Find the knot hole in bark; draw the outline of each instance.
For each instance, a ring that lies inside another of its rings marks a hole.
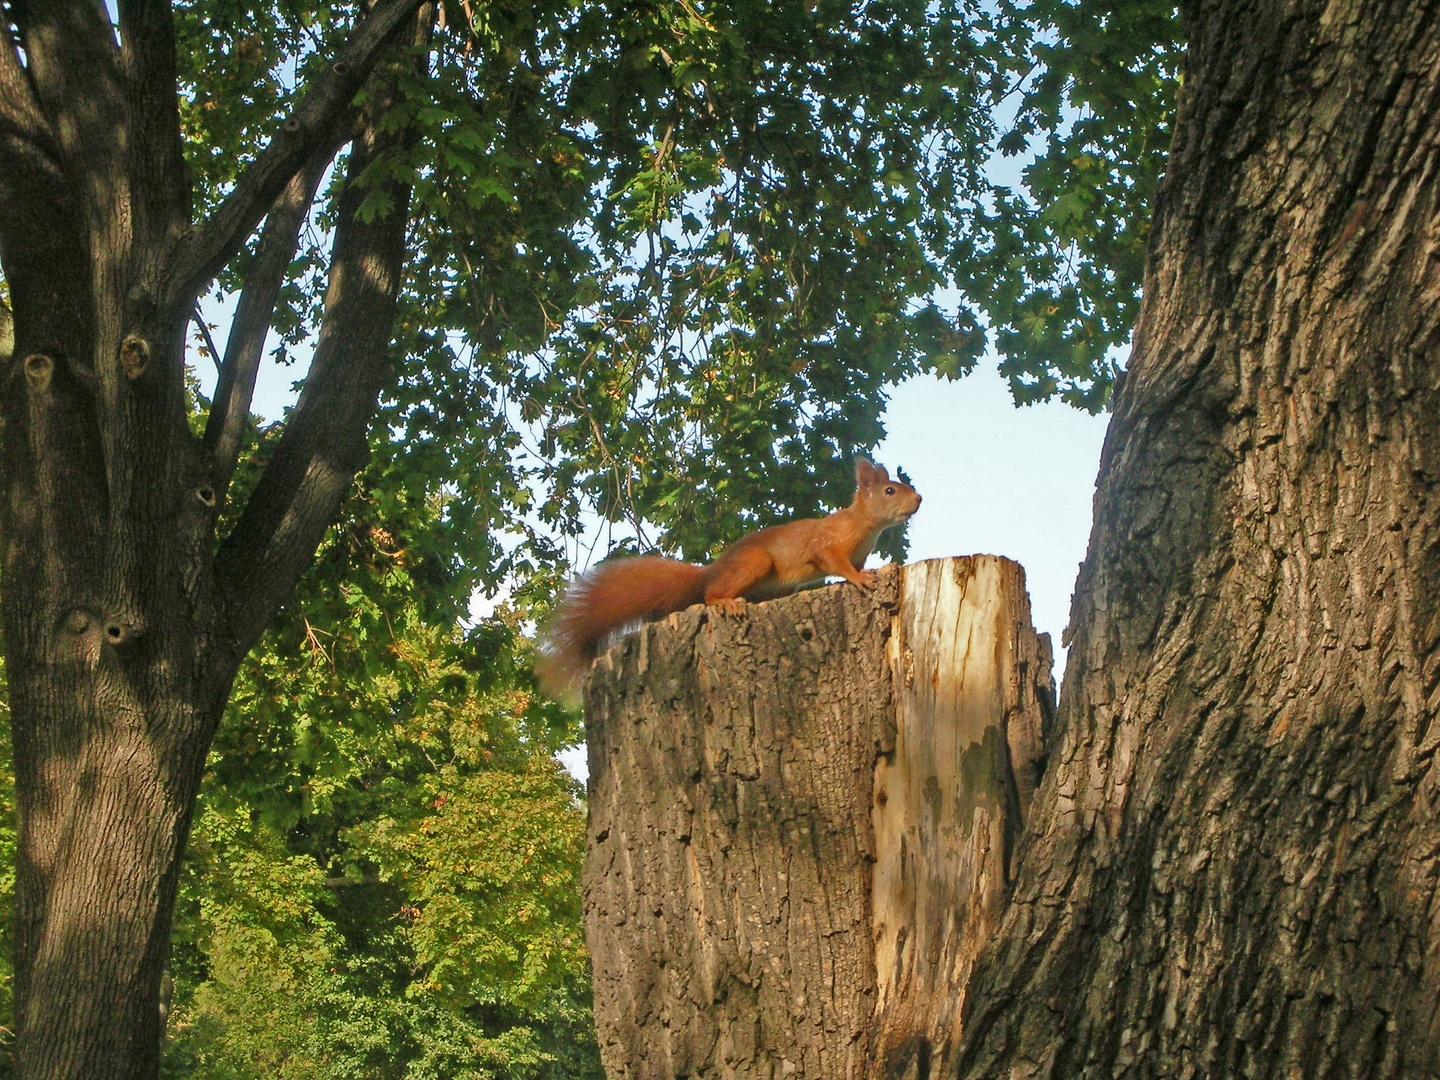
[[[203,484],[195,489],[194,494],[197,499],[207,508],[213,508],[217,502],[217,498],[216,493],[213,487],[207,484]]]
[[[54,364],[50,357],[37,353],[27,357],[23,363],[25,374],[31,389],[37,392],[43,392],[48,389],[52,377]]]
[[[132,334],[126,336],[122,343],[119,354],[119,358],[122,369],[128,378],[133,380],[143,374],[148,367],[151,351],[149,343],[137,335]]]
[[[289,117],[283,122],[282,127],[285,133],[290,134],[295,134],[300,132],[301,128],[301,123],[296,117]]]
[[[137,636],[138,628],[134,624],[117,620],[113,620],[106,623],[104,630],[105,641],[113,647],[120,647],[130,642]]]

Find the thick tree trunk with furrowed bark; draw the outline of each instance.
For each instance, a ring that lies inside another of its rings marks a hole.
[[[1440,443],[1440,10],[1430,3],[1197,2],[1184,6],[1190,46],[1171,162],[1157,208],[1142,314],[1102,460],[1094,531],[1072,610],[1073,640],[1050,767],[1034,799],[1009,905],[971,971],[954,968],[964,999],[954,1055],[914,1055],[891,1075],[969,1078],[1440,1077]],[[784,982],[767,949],[657,952],[650,944],[625,959],[691,965],[640,986],[685,986],[698,1009],[717,985],[740,994]],[[744,924],[745,907],[696,905],[650,881],[654,907],[625,913],[632,935],[658,921]],[[776,834],[782,818],[765,802],[723,835]],[[683,821],[710,760],[692,754],[693,772],[673,774]],[[656,827],[657,848],[688,853],[701,830],[668,837]],[[777,996],[782,1025],[814,1011]],[[598,698],[607,741],[615,730],[609,689]],[[931,1022],[955,1004],[938,994]]]
[[[693,1077],[900,1077],[948,1060],[969,966],[1000,911],[1023,812],[1033,789],[1051,713],[1050,646],[1032,630],[1020,567],[989,555],[883,571],[872,593],[844,584],[750,607],[739,618],[700,606],[651,626],[601,658],[586,687],[590,764],[590,821],[586,908],[602,1054],[612,1080]]]
[[[4,545],[3,618],[18,802],[14,992],[18,1075],[26,1080],[148,1080],[158,1074],[163,1023],[159,1003],[180,859],[207,751],[238,664],[290,592],[364,458],[368,423],[389,368],[387,349],[402,267],[408,189],[388,182],[392,211],[362,222],[355,178],[377,154],[403,148],[414,134],[380,125],[394,93],[377,79],[363,111],[350,104],[398,33],[425,33],[414,2],[379,0],[360,22],[349,44],[299,99],[292,116],[207,221],[192,224],[177,113],[174,38],[168,6],[120,0],[118,36],[103,5],[31,1],[6,6],[0,37],[0,257],[13,308],[13,337],[0,342],[0,521]],[[266,324],[319,173],[344,141],[352,141],[348,187],[337,214],[324,322],[304,392],[259,486],[226,541],[216,547],[215,523],[235,461]],[[183,341],[196,296],[267,216],[266,247],[253,263],[241,305],[251,314],[227,353],[211,426],[203,443],[188,432]]]
[[[1201,2],[1186,6],[1190,48],[1171,161],[1156,216],[1141,319],[1103,456],[1092,541],[1076,593],[1057,753],[1035,806],[1028,848],[1005,923],[968,989],[959,1077],[1432,1077],[1440,1074],[1440,809],[1435,750],[1440,744],[1440,87],[1440,14],[1432,3]]]

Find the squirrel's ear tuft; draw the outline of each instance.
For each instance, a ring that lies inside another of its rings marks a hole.
[[[885,466],[878,464],[874,464],[873,467],[875,475],[875,479],[879,482],[889,482],[889,475]]]
[[[876,482],[877,478],[875,466],[865,457],[859,457],[855,458],[856,480],[857,487],[863,487]]]

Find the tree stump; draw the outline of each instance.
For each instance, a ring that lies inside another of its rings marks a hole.
[[[1001,909],[1024,814],[1043,766],[1054,701],[1049,640],[1032,629],[1022,568],[1000,557],[972,556],[885,569],[871,592],[840,584],[753,606],[737,617],[698,606],[641,629],[598,660],[585,689],[590,774],[586,909],[601,1052],[610,1080],[694,1077],[780,1078],[928,1077],[942,1068],[957,1036],[968,968]]]

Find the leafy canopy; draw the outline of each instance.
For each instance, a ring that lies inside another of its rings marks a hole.
[[[447,477],[446,513],[476,537],[475,564],[489,584],[552,562],[555,537],[576,532],[585,509],[622,523],[642,542],[700,558],[744,529],[846,501],[850,454],[879,440],[885,387],[920,371],[962,375],[992,342],[1019,401],[1060,395],[1084,408],[1102,408],[1136,304],[1146,218],[1167,139],[1176,28],[1165,4],[966,3],[955,0],[754,0],[457,4],[449,0],[433,43],[428,75],[400,74],[405,102],[392,122],[414,124],[423,134],[409,158],[373,162],[368,177],[401,176],[415,180],[411,261],[395,354],[405,360],[384,420],[420,474]],[[212,205],[271,132],[302,77],[332,53],[352,19],[345,5],[248,7],[213,0],[181,6],[185,133],[203,204]],[[315,326],[331,203],[321,200],[276,317],[280,353],[289,356]],[[1031,158],[1018,183],[1000,184],[1006,154]],[[243,259],[221,284],[243,281]]]

